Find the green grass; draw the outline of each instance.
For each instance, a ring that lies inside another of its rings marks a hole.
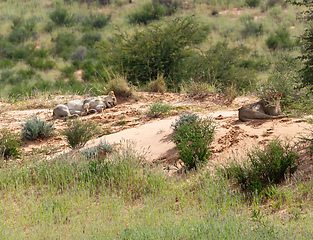
[[[312,197],[312,180],[306,181],[291,180],[285,187],[274,186],[267,194],[267,201],[273,204],[264,204],[264,197],[257,196],[250,204],[244,200],[244,196],[233,188],[229,181],[221,176],[212,174],[206,169],[186,175],[178,175],[170,177],[163,173],[160,168],[147,164],[129,148],[127,148],[111,156],[108,162],[98,162],[98,172],[92,172],[92,160],[88,161],[82,157],[69,159],[64,156],[58,159],[47,161],[39,161],[31,166],[23,166],[12,164],[0,169],[0,192],[2,197],[0,203],[0,235],[2,239],[40,239],[44,238],[53,239],[57,238],[68,239],[251,239],[309,239],[313,232],[311,221],[313,220],[309,204]]]

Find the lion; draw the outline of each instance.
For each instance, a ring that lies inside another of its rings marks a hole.
[[[113,91],[112,91],[107,95],[97,97],[93,97],[85,99],[79,100],[72,100],[63,104],[60,104],[55,107],[53,111],[53,118],[72,117],[83,116],[87,115],[91,113],[100,112],[107,108],[110,108],[116,105],[117,101]]]
[[[282,96],[281,92],[273,94],[267,93],[267,101],[261,100],[255,103],[248,105],[242,107],[238,109],[239,113],[239,119],[242,121],[249,121],[259,119],[268,119],[281,118],[282,116],[281,117],[282,112],[280,106],[280,100]]]

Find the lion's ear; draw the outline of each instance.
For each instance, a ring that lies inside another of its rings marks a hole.
[[[110,91],[109,95],[112,96],[114,96],[114,91]]]
[[[278,92],[277,95],[280,99],[282,96],[282,92]]]

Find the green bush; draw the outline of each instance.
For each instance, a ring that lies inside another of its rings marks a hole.
[[[53,69],[56,65],[54,61],[49,59],[45,59],[37,57],[32,57],[32,56],[27,59],[27,63],[34,68],[42,70],[49,70]]]
[[[35,29],[36,23],[35,19],[30,19],[24,20],[21,18],[14,18],[12,21],[13,24],[12,29],[8,36],[8,41],[15,44],[19,44],[24,42],[30,38],[33,34]]]
[[[58,26],[68,26],[72,25],[75,21],[75,19],[74,15],[69,13],[67,10],[68,9],[58,7],[51,12],[49,16],[50,18],[53,22],[55,24]]]
[[[271,33],[269,37],[267,38],[266,43],[267,47],[272,50],[283,49],[287,49],[291,48],[295,45],[291,38],[290,39],[290,34],[288,30],[286,29],[280,29],[274,34],[275,33]]]
[[[253,150],[247,154],[248,159],[244,162],[232,162],[227,170],[230,176],[233,177],[240,186],[243,191],[256,192],[254,191],[261,192],[264,188],[270,184],[277,184],[283,181],[289,172],[290,175],[296,171],[298,165],[299,155],[297,151],[292,147],[290,143],[283,143],[278,140],[273,140],[263,149],[259,149]]]
[[[210,149],[210,145],[213,141],[214,135],[216,129],[216,125],[212,118],[201,118],[196,115],[182,115],[172,126],[174,130],[172,136],[172,140],[176,145],[179,154],[187,169],[196,169],[200,167],[207,162],[211,154]]]
[[[84,146],[94,135],[97,131],[97,125],[91,122],[83,122],[78,119],[74,119],[74,120],[68,122],[68,125],[67,123],[68,128],[61,133],[66,136],[67,141],[69,144],[71,148],[80,148]]]
[[[166,8],[160,4],[158,3],[152,3],[151,2],[144,4],[142,7],[135,12],[132,13],[128,15],[129,22],[133,24],[145,24],[145,25],[154,20],[158,20],[164,16],[165,16],[166,12]]]
[[[101,40],[101,34],[98,32],[86,32],[82,37],[81,42],[84,46],[89,47],[90,47],[94,46],[96,42],[100,42]]]
[[[171,105],[167,104],[168,103],[164,103],[161,101],[157,101],[149,106],[149,109],[147,113],[148,116],[154,118],[160,117],[165,115],[169,115],[172,108]]]
[[[88,18],[87,16],[83,22],[84,27],[85,26],[89,26],[96,29],[101,29],[108,25],[109,21],[110,23],[111,16],[112,15],[110,15],[106,17],[105,14],[99,14],[95,15],[90,15]]]
[[[230,48],[226,42],[219,42],[207,51],[202,53],[201,54],[195,51],[181,62],[178,69],[182,70],[177,75],[181,79],[188,83],[192,78],[195,83],[203,84],[203,88],[207,84],[214,87],[224,93],[225,93],[231,89],[237,94],[244,90],[253,90],[256,82],[256,71],[250,68],[246,68],[242,64],[249,50],[244,47]]]
[[[46,138],[51,136],[54,129],[53,127],[53,123],[47,123],[44,121],[42,121],[36,116],[31,117],[33,118],[27,119],[26,123],[22,124],[22,137],[29,140],[34,140],[38,138],[42,138],[44,137]]]
[[[87,159],[91,159],[98,158],[101,156],[106,155],[108,153],[109,153],[113,152],[114,148],[112,145],[105,142],[101,142],[100,144],[95,147],[90,148],[86,149],[83,150],[82,153]]]
[[[142,30],[138,30],[131,36],[126,33],[120,33],[116,34],[111,43],[106,42],[98,45],[99,49],[99,55],[102,62],[108,66],[113,66],[117,72],[128,77],[128,79],[137,84],[144,83],[155,80],[159,76],[163,75],[164,78],[179,82],[181,79],[174,77],[178,71],[183,71],[177,67],[179,63],[190,54],[189,47],[199,43],[207,38],[208,28],[204,27],[193,15],[192,17],[176,18],[163,22],[152,24]]]
[[[6,159],[10,157],[15,157],[20,155],[18,147],[21,145],[21,140],[19,135],[14,133],[12,133],[6,128],[2,128],[0,132],[0,158],[2,158]]]
[[[61,57],[66,60],[68,60],[71,53],[77,48],[78,42],[74,34],[66,33],[61,33],[53,40],[55,43],[55,50],[57,54]]]

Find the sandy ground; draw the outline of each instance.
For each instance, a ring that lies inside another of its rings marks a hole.
[[[178,117],[182,112],[189,113],[197,113],[203,117],[213,117],[218,125],[218,127],[212,147],[212,162],[218,163],[223,162],[234,155],[243,156],[244,152],[254,146],[260,146],[275,138],[294,142],[298,141],[299,137],[310,133],[310,126],[305,120],[305,118],[285,118],[270,120],[258,120],[244,123],[238,120],[238,113],[237,108],[243,105],[256,101],[257,99],[253,97],[240,97],[236,99],[230,104],[226,104],[222,97],[213,94],[200,99],[191,99],[179,94],[163,93],[139,93],[138,100],[134,100],[120,101],[116,107],[110,109],[106,109],[103,113],[92,114],[81,118],[82,121],[92,121],[98,123],[101,129],[101,133],[86,144],[85,148],[90,148],[104,141],[114,144],[129,141],[133,143],[137,151],[144,154],[149,161],[160,160],[164,162],[171,163],[179,159],[174,144],[171,140],[170,135],[172,131],[171,125]],[[22,149],[24,156],[33,156],[34,153],[43,155],[49,158],[70,150],[64,136],[60,134],[62,130],[66,128],[66,122],[60,119],[54,121],[56,136],[46,139],[26,142]],[[12,131],[19,132],[23,123],[34,115],[47,121],[52,121],[52,109],[10,110],[10,105],[0,103],[0,127],[6,126]],[[152,103],[160,100],[169,103],[174,107],[171,116],[160,118],[150,118],[145,114]]]

